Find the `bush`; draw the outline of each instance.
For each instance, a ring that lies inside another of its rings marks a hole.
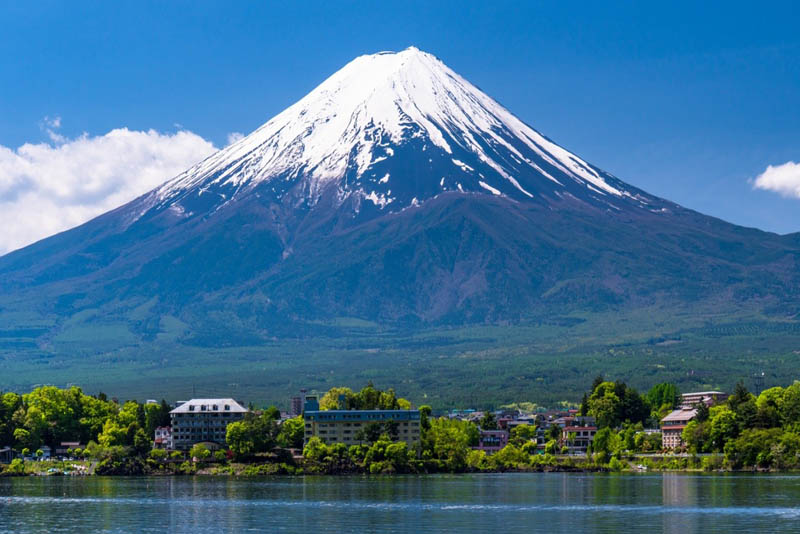
[[[161,462],[167,459],[168,453],[166,450],[160,449],[152,449],[149,454],[149,458],[155,461]]]
[[[17,476],[24,475],[25,468],[24,463],[20,458],[16,458],[2,471],[2,475],[7,476]]]
[[[243,476],[255,476],[278,475],[293,475],[298,473],[298,469],[285,463],[266,463],[268,464],[248,465],[240,474]]]
[[[625,466],[624,465],[617,457],[612,457],[611,461],[609,463],[609,469],[613,471],[617,471],[618,472],[623,470]]]
[[[724,465],[724,457],[717,455],[710,456],[702,458],[701,466],[704,471],[716,471],[722,469]]]
[[[490,465],[485,451],[481,450],[471,450],[467,455],[466,462],[468,467],[473,470],[481,471],[490,469]]]

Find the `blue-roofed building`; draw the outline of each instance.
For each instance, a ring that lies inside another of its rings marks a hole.
[[[366,435],[369,430],[388,433],[394,441],[405,441],[410,447],[420,443],[420,412],[416,410],[320,410],[316,397],[307,397],[303,414],[305,426],[305,443],[315,436],[327,443],[342,443],[348,446],[368,442]]]

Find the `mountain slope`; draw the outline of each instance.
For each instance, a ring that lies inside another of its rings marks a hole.
[[[328,326],[349,317],[404,328],[483,323],[523,324],[583,313],[605,313],[613,327],[615,313],[657,309],[696,318],[708,312],[729,317],[746,310],[783,320],[796,318],[800,301],[800,244],[795,236],[780,236],[737,226],[690,211],[627,184],[548,140],[435,58],[414,48],[398,52],[357,57],[301,100],[240,141],[216,153],[155,190],[88,223],[0,258],[0,347],[23,347],[49,354],[67,347],[109,351],[165,339],[171,323],[183,325],[169,341],[172,345],[258,345],[276,337],[330,335]],[[92,332],[111,331],[101,350]]]

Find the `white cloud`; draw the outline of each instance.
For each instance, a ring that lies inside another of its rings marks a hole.
[[[232,132],[228,134],[227,139],[227,144],[230,145],[244,138],[244,134],[243,134],[239,132]]]
[[[53,118],[46,116],[43,121],[45,126],[49,127],[47,128],[57,129],[61,127],[61,117],[57,116]]]
[[[60,118],[45,118],[44,127],[53,143],[26,144],[14,150],[0,145],[0,255],[53,234],[75,226],[123,204],[156,187],[217,150],[212,143],[191,132],[182,131],[172,134],[162,134],[153,130],[133,131],[123,128],[113,130],[104,135],[92,137],[85,134],[75,139],[68,139],[53,131],[61,125]]]
[[[791,161],[777,166],[770,166],[754,180],[753,187],[759,189],[776,192],[785,197],[800,198],[800,163],[796,163]]]

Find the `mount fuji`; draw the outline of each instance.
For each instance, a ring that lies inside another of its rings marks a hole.
[[[637,189],[552,142],[430,54],[411,48],[357,57],[293,105],[244,138],[210,156],[158,188],[79,227],[51,237],[0,258],[0,326],[9,338],[34,351],[50,351],[76,323],[91,333],[113,324],[122,345],[132,346],[160,339],[169,321],[183,324],[173,343],[256,345],[281,336],[313,336],[343,319],[420,329],[432,325],[523,324],[584,313],[614,313],[657,309],[689,314],[735,314],[744,309],[785,319],[796,318],[800,301],[800,238],[739,227],[690,210]]]

